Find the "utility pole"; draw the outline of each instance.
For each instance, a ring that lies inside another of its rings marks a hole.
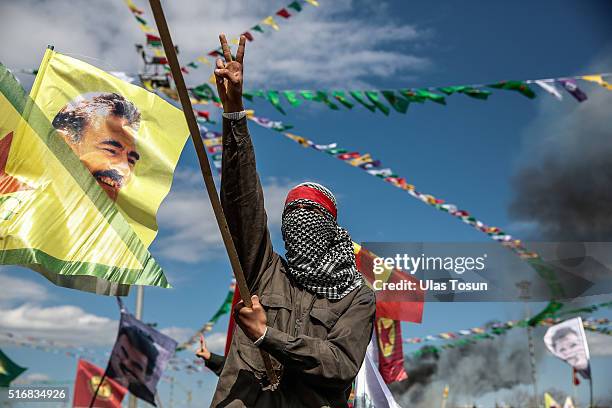
[[[142,320],[144,301],[144,286],[137,286],[136,298],[135,317],[140,320]],[[129,397],[129,405],[128,403],[129,408],[137,408],[137,399],[134,395],[130,394]]]
[[[174,377],[170,377],[170,387],[169,404],[169,408],[173,408],[173,403],[174,385],[174,381],[175,381]]]
[[[540,406],[539,401],[539,396],[537,384],[537,379],[535,355],[535,349],[533,339],[532,327],[529,325],[527,325],[527,329],[529,353],[531,372],[532,381],[534,393],[535,404],[536,408]],[[529,288],[530,289],[531,282],[527,281],[522,281],[516,284],[516,285],[521,291],[519,298],[524,300],[525,304],[526,314],[526,319],[530,319],[530,310],[528,301],[530,298]]]

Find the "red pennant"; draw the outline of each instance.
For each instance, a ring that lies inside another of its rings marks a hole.
[[[401,332],[401,326],[399,321],[380,317],[376,319],[376,328],[379,352],[379,370],[384,381],[388,384],[394,382],[405,380],[408,376],[404,368],[404,359]]]
[[[284,18],[288,19],[292,15],[284,8],[283,8],[276,12],[276,14]]]

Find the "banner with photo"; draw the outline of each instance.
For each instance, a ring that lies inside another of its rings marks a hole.
[[[544,342],[549,351],[554,355],[567,363],[580,373],[583,378],[588,379],[591,377],[590,368],[590,358],[588,345],[581,317],[576,317],[562,322],[548,328],[544,336]]]
[[[174,340],[139,320],[125,310],[120,301],[121,311],[121,317],[116,341],[112,351],[106,371],[107,376],[128,389],[133,395],[150,403],[155,406],[155,395],[157,391],[157,385],[170,359],[173,355],[178,343]]]

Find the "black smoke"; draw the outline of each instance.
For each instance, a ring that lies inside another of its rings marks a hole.
[[[564,93],[564,101],[560,102],[542,92],[541,111],[539,117],[527,132],[522,164],[518,169],[513,180],[514,196],[508,212],[513,220],[531,225],[531,239],[558,241],[568,240],[581,241],[612,241],[612,124],[610,117],[612,102],[612,92],[592,83],[578,81],[579,86],[587,92],[589,99],[581,104],[574,100],[571,95]],[[611,65],[602,63],[594,65],[599,68]]]
[[[467,402],[474,401],[487,393],[502,390],[510,390],[519,385],[531,383],[531,368],[529,360],[528,344],[524,329],[517,329],[517,331],[491,339],[478,340],[464,346],[441,350],[439,353],[431,353],[416,357],[406,357],[405,362],[408,379],[398,383],[391,384],[390,388],[401,406],[424,407],[440,406],[442,393],[445,385],[449,385],[451,399]]]

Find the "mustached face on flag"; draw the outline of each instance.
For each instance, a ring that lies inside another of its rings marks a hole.
[[[157,385],[169,360],[173,355],[177,346],[176,341],[140,321],[126,311],[122,311],[120,323],[116,342],[113,348],[107,369],[107,376],[127,388],[135,396],[155,405],[155,396]]]
[[[131,284],[170,287],[161,269],[144,246],[141,238],[105,190],[100,187],[99,181],[119,186],[113,166],[115,159],[101,160],[100,143],[108,150],[118,151],[120,142],[127,161],[135,158],[133,152],[139,152],[141,163],[146,155],[138,141],[130,146],[128,136],[133,129],[128,126],[124,134],[107,137],[100,142],[75,143],[75,150],[88,149],[96,152],[82,152],[81,158],[52,125],[50,119],[24,91],[7,69],[0,65],[0,265],[23,265],[36,271],[57,285],[107,295],[126,295]],[[84,121],[71,121],[66,118],[62,122],[76,134],[81,129],[93,129]],[[120,184],[122,190],[137,182],[139,163],[135,165],[136,176]],[[93,172],[85,165],[84,161],[99,163]],[[112,116],[109,123],[116,124],[116,115]],[[148,217],[143,215],[139,223]],[[100,181],[92,176],[96,173]],[[120,191],[118,201],[122,202]]]
[[[116,202],[120,211],[145,246],[149,247],[157,232],[156,213],[162,201],[169,192],[175,167],[189,134],[183,113],[156,95],[120,79],[93,66],[47,49],[31,92],[31,97],[76,156],[112,201]]]

